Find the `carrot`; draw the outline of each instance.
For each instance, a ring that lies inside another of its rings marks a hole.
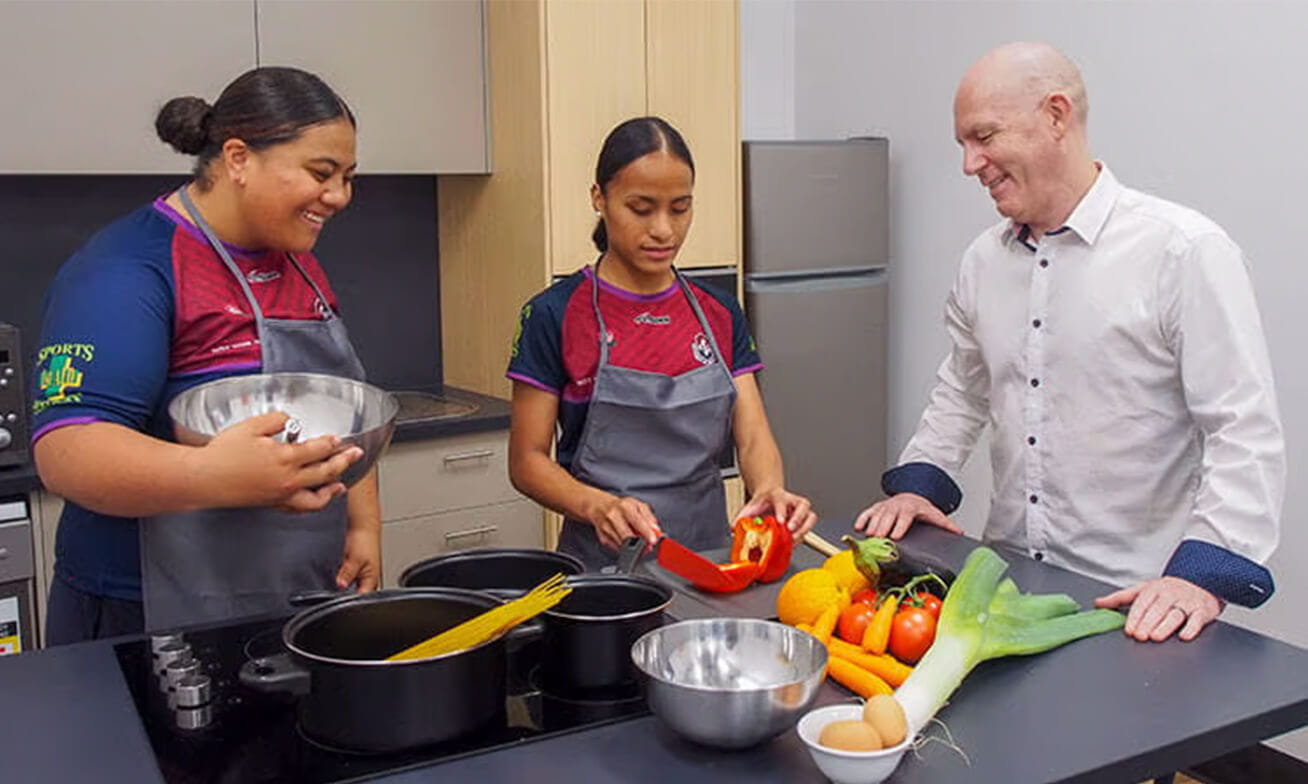
[[[866,699],[878,694],[893,695],[893,690],[886,682],[876,675],[842,658],[833,657],[828,660],[828,675],[842,685],[862,697]]]
[[[810,633],[816,637],[825,645],[832,637],[832,633],[835,627],[840,611],[839,606],[831,606],[824,610],[815,622]]]
[[[830,655],[849,661],[880,677],[893,687],[899,687],[913,670],[913,668],[900,662],[889,654],[877,655],[869,653],[856,646],[834,637],[827,644]]]
[[[888,643],[893,620],[898,604],[898,597],[892,594],[884,597],[873,618],[865,630],[862,640],[862,648],[874,654],[884,654]]]

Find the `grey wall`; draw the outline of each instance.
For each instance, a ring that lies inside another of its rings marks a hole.
[[[975,234],[998,218],[985,191],[962,175],[960,154],[952,137],[952,95],[967,64],[995,45],[1021,39],[1050,40],[1080,64],[1089,89],[1091,147],[1124,182],[1199,209],[1218,221],[1242,245],[1251,263],[1275,370],[1289,453],[1290,473],[1280,548],[1270,561],[1280,587],[1275,597],[1257,613],[1230,609],[1224,617],[1300,645],[1308,645],[1302,607],[1308,596],[1308,530],[1299,518],[1308,501],[1308,486],[1293,481],[1308,444],[1308,412],[1296,404],[1308,395],[1308,363],[1301,345],[1308,317],[1300,299],[1308,287],[1308,272],[1297,236],[1308,207],[1308,150],[1300,137],[1308,122],[1308,108],[1297,94],[1308,64],[1301,33],[1308,28],[1308,4],[1293,2],[995,2],[743,0],[741,45],[746,139],[790,127],[798,139],[884,133],[891,139],[892,257],[895,266],[891,329],[891,450],[898,451],[911,434],[947,343],[940,312],[962,251]],[[981,530],[990,482],[983,447],[963,476],[969,498],[959,516],[970,532]],[[787,39],[793,40],[793,94],[787,106],[785,81],[772,76]],[[1284,737],[1275,745],[1308,760],[1308,732]]]
[[[356,346],[373,381],[391,387],[424,386],[441,382],[437,228],[434,178],[427,176],[362,176],[356,179],[355,200],[327,226],[315,251],[327,271]],[[0,184],[0,319],[21,327],[26,351],[31,352],[38,337],[43,292],[62,262],[101,226],[178,186],[184,178],[169,176],[2,176]]]

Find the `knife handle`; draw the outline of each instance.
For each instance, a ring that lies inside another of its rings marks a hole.
[[[842,551],[842,548],[838,547],[815,532],[810,531],[804,535],[803,540],[804,544],[821,553],[827,556],[835,555]]]

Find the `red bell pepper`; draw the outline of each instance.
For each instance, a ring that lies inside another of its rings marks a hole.
[[[744,517],[737,520],[733,527],[734,534],[730,557],[731,562],[748,562],[758,564],[761,569],[756,581],[767,583],[779,580],[786,572],[791,561],[794,539],[789,529],[772,515],[762,517]]]

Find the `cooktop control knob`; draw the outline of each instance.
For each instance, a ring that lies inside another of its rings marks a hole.
[[[164,674],[169,688],[175,688],[182,679],[200,674],[200,662],[194,659],[174,661],[166,666]]]
[[[191,675],[181,679],[173,687],[168,694],[168,704],[170,708],[194,708],[209,704],[212,694],[212,686],[210,676],[200,675]]]
[[[177,661],[188,661],[193,659],[192,651],[190,645],[180,642],[174,642],[163,645],[155,654],[155,672],[159,675],[164,675],[167,665]]]
[[[0,427],[0,449],[4,449],[9,447],[13,441],[12,436],[9,430],[3,427]]]
[[[184,643],[183,635],[179,633],[161,633],[151,635],[151,649],[152,655],[157,655],[160,649],[165,646],[173,643],[180,644]]]
[[[206,704],[192,708],[180,707],[174,710],[176,727],[185,730],[195,730],[202,729],[210,725],[213,719],[213,713],[210,705]]]

